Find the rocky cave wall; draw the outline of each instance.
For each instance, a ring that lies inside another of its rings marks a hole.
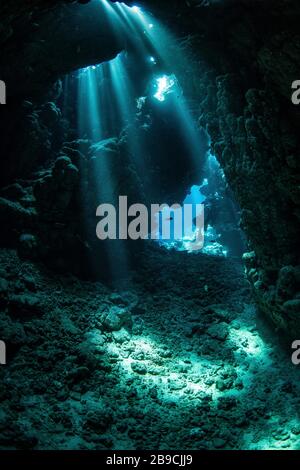
[[[254,1],[239,0],[225,1],[194,0],[169,2],[145,0],[139,3],[152,11],[178,35],[187,41],[199,73],[186,78],[190,93],[198,104],[199,124],[207,130],[212,140],[212,148],[224,170],[228,181],[242,209],[242,225],[247,235],[251,251],[244,256],[247,273],[259,306],[278,328],[289,332],[300,331],[299,264],[297,242],[299,231],[299,136],[300,112],[291,102],[291,83],[298,78],[297,74],[300,67],[300,37],[298,33],[300,6],[295,0]],[[42,2],[37,0],[22,4],[18,10],[15,1],[0,6],[1,18],[5,19],[1,29],[1,78],[14,85],[8,88],[14,125],[4,123],[5,135],[1,153],[7,157],[2,163],[4,179],[27,178],[37,164],[46,160],[53,161],[61,154],[70,160],[58,160],[53,167],[38,175],[33,194],[26,190],[26,180],[22,188],[7,189],[2,195],[0,211],[2,220],[11,220],[17,241],[23,226],[40,225],[39,209],[32,205],[32,200],[39,199],[40,180],[46,181],[52,195],[60,193],[63,212],[68,206],[78,188],[78,167],[75,160],[82,157],[76,148],[61,153],[66,137],[65,129],[55,102],[59,95],[59,82],[54,83],[63,74],[80,67],[114,57],[126,44],[124,37],[110,45],[109,28],[104,39],[93,41],[93,20],[87,25],[79,15],[87,5],[78,7],[77,2]],[[20,83],[15,80],[15,63],[20,63]],[[70,18],[83,25],[79,35]],[[20,126],[22,136],[15,144],[13,137]],[[34,240],[26,238],[25,251]],[[60,230],[61,221],[56,220],[56,229]],[[57,37],[52,33],[58,30]]]
[[[156,2],[146,1],[140,3],[165,12],[160,14],[170,26],[183,36],[193,50],[195,64],[198,69],[190,86],[190,93],[199,100],[199,124],[207,130],[212,140],[212,150],[221,164],[227,179],[242,210],[241,225],[247,235],[251,251],[244,256],[246,271],[259,306],[278,329],[290,332],[300,331],[300,275],[298,242],[299,234],[299,204],[300,200],[299,181],[299,139],[300,111],[291,103],[291,84],[297,79],[300,63],[300,38],[299,31],[300,9],[299,3],[292,0],[263,1],[230,0],[196,1],[174,2],[172,11]],[[187,88],[192,80],[186,76]]]

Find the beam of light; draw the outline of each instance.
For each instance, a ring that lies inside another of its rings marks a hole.
[[[122,117],[125,124],[129,124],[133,122],[135,117],[135,95],[133,87],[126,68],[123,62],[123,55],[119,54],[115,60],[110,62],[109,65],[110,70],[113,89],[117,100],[118,107]]]
[[[164,27],[151,15],[149,13],[143,12],[137,15],[133,15],[130,11],[133,8],[123,8],[123,11],[126,15],[128,17],[136,16],[138,20],[138,23],[136,23],[136,19],[133,18],[135,25],[141,29],[143,33],[144,37],[144,41],[146,40],[151,48],[155,53],[156,56],[162,59],[165,64],[171,69],[171,65],[176,63],[176,59],[172,60],[172,53],[170,53],[171,49],[178,50],[178,46],[176,40],[168,30]],[[185,60],[183,55],[182,59]]]
[[[156,22],[154,27],[153,17],[144,12],[136,5],[131,8],[118,2],[112,6],[107,0],[99,0],[105,8],[108,15],[121,27],[122,31],[127,31],[128,37],[133,37],[135,50],[138,59],[146,54],[146,61],[151,64],[156,65],[158,60],[166,69],[166,73],[159,77],[154,77],[155,87],[152,97],[160,103],[167,102],[166,109],[172,110],[173,115],[178,122],[178,129],[186,146],[188,157],[192,159],[194,168],[200,170],[199,160],[201,153],[202,138],[194,118],[191,114],[175,74],[170,72],[176,69],[180,55],[185,63],[184,53],[178,47],[177,41],[168,30]],[[115,102],[114,108],[121,119],[123,129],[125,129],[126,143],[130,154],[139,171],[143,174],[148,171],[144,166],[142,157],[145,153],[137,121],[136,110],[140,110],[144,103],[142,100],[137,99],[134,83],[128,72],[127,65],[122,53],[117,58],[108,64],[111,80],[111,89]],[[86,89],[89,105],[84,111],[87,118],[86,133],[95,140],[98,138],[101,118],[99,114],[99,100],[95,77],[91,72],[96,70],[94,66],[84,69],[87,78]],[[209,254],[227,255],[227,249],[217,242],[218,234],[215,233],[215,243],[206,243],[204,249]],[[180,247],[187,248],[197,234],[191,229],[191,233],[185,236]],[[215,165],[215,159],[211,157],[209,163],[212,175]],[[106,105],[103,118],[110,114],[112,106]],[[208,235],[211,239],[213,227],[209,227]],[[195,180],[200,179],[200,175],[195,174]],[[174,59],[173,51],[179,56]],[[102,138],[105,133],[102,128]],[[157,57],[152,52],[157,52]],[[138,37],[141,41],[135,41]]]
[[[114,11],[114,6],[107,0],[99,0],[99,1],[105,9],[109,11],[111,13],[115,12]]]
[[[142,12],[141,8],[137,6],[133,6],[132,9],[133,12],[138,14],[142,14]]]
[[[110,27],[114,32],[115,36],[120,38],[126,36],[128,30],[128,26],[120,14],[120,5],[117,3],[112,3],[107,0],[98,0],[101,4],[104,16],[105,15]]]
[[[125,5],[120,3],[116,3],[115,7],[125,35],[127,35],[128,39],[128,48],[136,52],[139,57],[150,55],[148,54],[153,55],[153,49],[152,44],[148,37],[145,36],[144,31],[144,23],[142,19],[143,17],[142,15],[134,13],[131,8]]]
[[[109,63],[109,67],[111,76],[112,86],[116,99],[117,108],[122,121],[122,129],[126,129],[127,148],[131,156],[141,175],[144,175],[146,170],[144,166],[143,157],[144,153],[136,120],[136,114],[137,106],[142,105],[142,101],[137,102],[136,95],[132,81],[128,73],[124,60],[124,54],[119,54],[117,58]]]
[[[68,110],[71,103],[70,102],[71,95],[70,91],[70,87],[71,75],[67,75],[64,79],[63,84],[64,95],[63,96],[62,112],[65,116],[66,115],[68,114]]]
[[[138,29],[137,18],[129,14],[128,11],[129,8],[121,4],[117,3],[116,4],[116,11],[118,15],[119,19],[122,23],[125,29],[128,31],[128,28],[133,35],[136,35]]]
[[[104,8],[105,13],[111,17],[110,19],[112,20],[116,20],[118,19],[118,15],[116,10],[116,6],[117,5],[113,4],[107,0],[99,0],[102,5]]]
[[[110,82],[106,80],[104,72],[108,69],[108,64],[102,64],[100,65],[87,67],[78,71],[77,100],[78,107],[77,112],[79,139],[91,139],[91,154],[93,158],[90,159],[91,177],[91,182],[95,195],[96,201],[113,201],[117,195],[115,190],[117,183],[113,166],[114,162],[110,155],[106,150],[106,144],[109,142],[110,117],[114,123],[114,99],[107,101],[107,97],[111,95]],[[106,251],[108,258],[109,270],[115,283],[120,276],[120,271],[126,276],[128,272],[128,256],[125,245],[120,241],[118,244],[109,244]],[[86,204],[83,204],[83,210],[87,221],[90,216]],[[87,229],[88,223],[85,223],[83,229],[89,238],[90,235]],[[79,149],[85,154],[85,148],[83,143],[83,147]],[[119,264],[116,263],[116,255],[119,262]],[[105,105],[105,112],[102,112]],[[96,258],[93,262],[97,263]],[[85,195],[82,195],[84,201]]]
[[[141,10],[136,4],[132,9],[122,4],[116,4],[116,10],[125,27],[142,39],[137,44],[136,49],[139,57],[145,54],[150,46],[152,54],[146,59],[150,64],[157,65],[158,60],[168,71],[176,70],[178,62],[186,64],[186,60],[176,40],[171,33],[151,16],[144,12],[140,16]],[[185,140],[189,155],[195,168],[200,168],[199,163],[201,143],[201,137],[198,129],[187,105],[175,74],[166,73],[160,77],[155,77],[155,91],[152,96],[160,103],[168,102],[168,106],[172,106],[179,123],[179,131]],[[129,106],[128,96],[132,95],[130,88],[128,77],[124,77],[122,86],[116,84],[118,80],[114,80],[114,87],[117,91],[118,101],[125,124],[130,120],[129,115],[133,114]],[[220,256],[227,256],[229,250],[218,241],[219,235],[214,232],[214,227],[209,227],[205,239],[204,253]],[[185,236],[181,243],[173,241],[169,241],[170,247],[175,243],[177,248],[188,250],[188,246],[197,235],[195,231],[189,236]],[[132,156],[142,154],[143,150],[135,137],[130,132],[129,139]],[[210,169],[207,173],[211,180],[215,166],[215,158],[211,157],[209,161]],[[125,75],[124,71],[118,74],[120,78]],[[200,179],[200,175],[196,174],[194,179]],[[172,100],[167,99],[172,95]],[[123,89],[121,94],[119,88]],[[173,52],[177,55],[175,58]],[[211,242],[214,237],[215,241]]]
[[[77,81],[78,81],[77,94],[78,112],[77,110],[78,122],[78,129],[81,137],[89,138],[95,143],[103,138],[105,121],[105,115],[101,115],[102,101],[103,95],[101,86],[99,86],[103,79],[103,65],[98,65],[96,66],[92,66],[79,70]]]

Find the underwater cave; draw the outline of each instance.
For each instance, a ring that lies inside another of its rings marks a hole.
[[[299,187],[300,111],[292,96],[300,72],[300,4],[295,0],[266,0],[140,0],[121,2],[112,0],[16,0],[0,5],[1,152],[0,179],[0,450],[62,450],[133,451],[300,450],[300,342]]]

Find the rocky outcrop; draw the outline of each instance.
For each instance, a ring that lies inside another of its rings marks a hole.
[[[187,93],[198,105],[199,124],[208,131],[212,141],[212,148],[223,168],[229,183],[242,210],[242,225],[249,241],[250,256],[246,258],[248,275],[260,306],[279,328],[287,330],[299,328],[299,300],[297,241],[299,230],[299,136],[300,112],[290,101],[291,82],[296,79],[300,64],[298,24],[300,16],[299,2],[292,0],[275,0],[270,7],[268,2],[258,0],[206,1],[173,1],[171,9],[168,2],[144,0],[139,3],[154,13],[184,39],[194,60],[196,81],[182,71],[182,77],[188,85]],[[1,30],[1,78],[9,82],[8,97],[13,105],[12,114],[18,109],[13,127],[8,123],[3,124],[5,137],[1,143],[1,154],[7,155],[2,174],[11,178],[27,174],[41,159],[52,161],[60,154],[70,158],[83,177],[82,188],[86,188],[88,179],[96,164],[98,150],[85,162],[86,155],[79,149],[61,151],[64,131],[54,99],[45,98],[45,91],[51,88],[59,76],[80,67],[112,58],[126,45],[126,33],[112,39],[112,30],[105,17],[94,6],[94,1],[84,4],[65,2],[40,2],[36,0],[22,5],[17,11],[15,2],[1,6],[2,18],[8,18]],[[66,208],[70,202],[71,192],[64,175],[65,190],[55,201],[54,208]],[[278,295],[284,273],[291,273],[293,289],[286,291],[285,296]],[[39,104],[35,106],[25,106],[26,111],[19,112],[20,99],[29,98],[33,91]],[[136,168],[128,167],[127,172],[134,193],[139,185]],[[57,184],[53,182],[53,176],[44,174],[41,184],[45,193]],[[26,123],[22,132],[24,136],[17,145],[13,141],[19,124]],[[107,157],[111,145],[107,143],[98,151]],[[5,201],[5,211],[11,213],[17,209]],[[179,165],[181,173],[185,176],[190,169]],[[61,134],[61,138],[53,145],[53,136]],[[165,175],[170,168],[162,162]],[[37,198],[42,205],[42,190]],[[82,160],[82,167],[78,168],[77,159]],[[58,121],[62,127],[59,133],[57,129]],[[16,67],[11,67],[11,56]]]
[[[39,97],[49,89],[49,84],[53,83],[61,76],[69,72],[93,63],[99,63],[114,58],[125,46],[125,38],[122,39],[122,34],[116,35],[110,24],[104,8],[99,1],[93,1],[86,5],[77,2],[65,1],[46,2],[32,0],[18,8],[17,4],[1,6],[1,18],[8,18],[0,37],[2,54],[0,59],[1,69],[1,79],[7,82],[8,101],[14,100],[18,97]],[[12,56],[14,63],[13,71],[10,64]]]
[[[201,100],[201,108],[200,125],[205,126],[212,138],[212,148],[222,166],[231,187],[242,210],[241,225],[247,235],[250,249],[254,251],[245,256],[246,271],[253,286],[255,296],[260,307],[277,327],[293,334],[300,329],[299,291],[300,287],[298,274],[299,262],[297,241],[299,236],[299,167],[298,158],[300,143],[296,127],[299,122],[299,111],[292,106],[290,99],[290,89],[292,81],[297,77],[296,70],[299,66],[299,57],[293,31],[287,29],[283,34],[276,30],[276,23],[274,19],[272,35],[268,38],[262,35],[261,44],[257,44],[249,28],[248,39],[249,56],[253,62],[247,66],[243,61],[243,44],[236,42],[235,47],[244,66],[242,70],[237,71],[234,64],[227,64],[226,68],[232,72],[218,75],[224,68],[224,64],[214,69],[215,77],[213,86],[211,78],[207,96]],[[283,279],[287,274],[290,281],[290,288],[285,290],[284,297],[278,294]],[[251,14],[246,20],[251,20]]]
[[[249,286],[243,275],[241,264],[230,259],[168,251],[162,256],[161,250],[152,249],[142,258],[134,279],[114,290],[100,282],[83,282],[72,276],[52,275],[42,265],[20,260],[14,251],[0,249],[0,300],[3,304],[0,313],[1,336],[7,345],[8,364],[0,369],[1,389],[0,450],[26,449],[47,450],[90,450],[162,448],[195,450],[236,449],[256,450],[271,449],[299,449],[300,430],[298,417],[300,385],[298,371],[279,347],[273,333],[257,316],[253,307]]]

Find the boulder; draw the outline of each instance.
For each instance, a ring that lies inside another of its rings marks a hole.
[[[131,314],[129,310],[125,308],[121,308],[117,306],[114,306],[109,309],[108,313],[104,314],[103,323],[103,327],[108,331],[116,331],[120,330],[123,326],[132,327],[132,321]]]

